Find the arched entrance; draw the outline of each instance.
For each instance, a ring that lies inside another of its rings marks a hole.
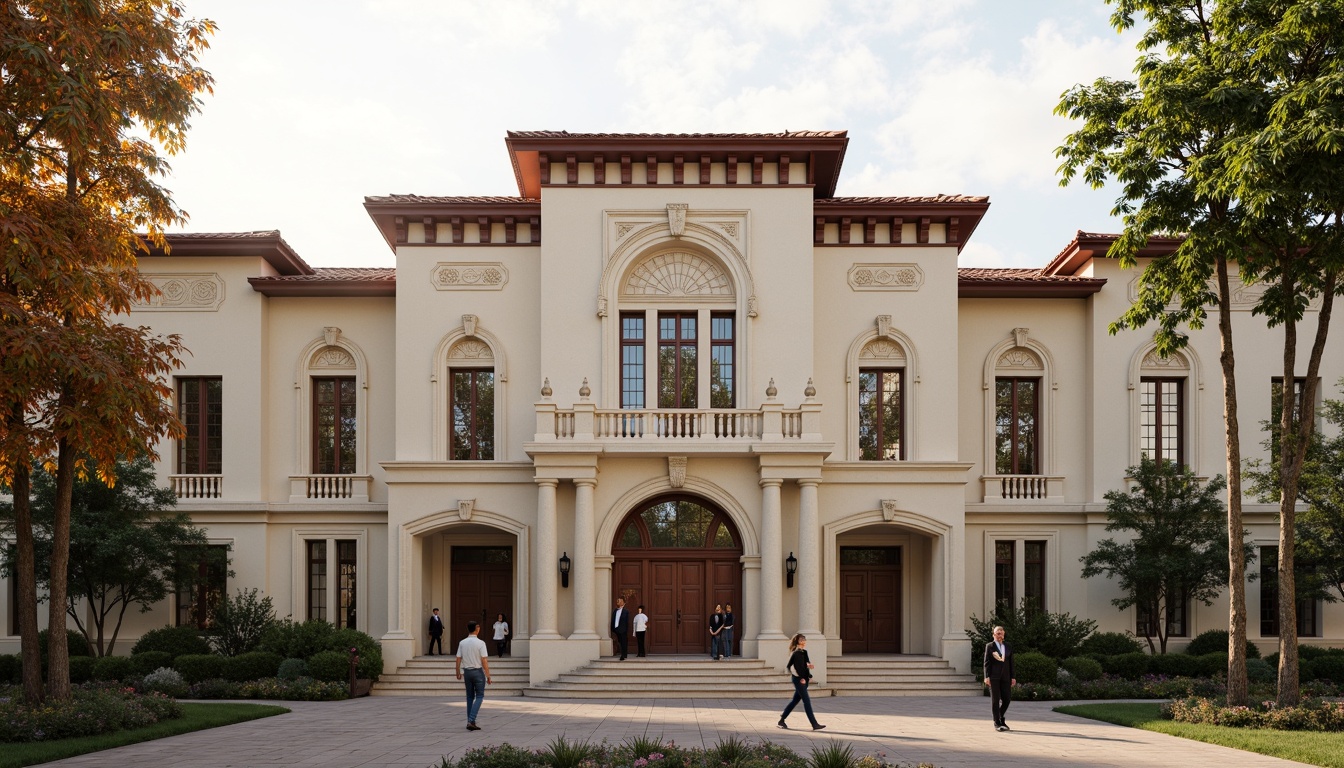
[[[740,601],[742,588],[742,540],[728,516],[704,499],[679,495],[656,498],[633,511],[620,524],[613,548],[613,599],[625,596],[631,609],[642,604],[649,617],[647,640],[650,653],[709,653],[708,619],[716,604],[734,604],[737,647],[744,634],[743,614]]]

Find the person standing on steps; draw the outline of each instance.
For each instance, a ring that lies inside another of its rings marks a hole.
[[[725,609],[725,620],[723,632],[724,640],[724,658],[731,657],[734,645],[735,616],[734,616],[732,604],[728,603]]]
[[[611,622],[611,634],[615,637],[619,650],[619,661],[626,660],[628,653],[628,638],[631,620],[629,612],[625,607],[625,599],[617,598]]]
[[[481,729],[476,722],[479,711],[484,698],[486,685],[491,682],[486,643],[479,638],[480,626],[475,620],[467,622],[467,636],[460,642],[456,652],[455,671],[457,679],[464,681],[467,701],[467,730],[475,731]]]
[[[435,655],[434,651],[436,643],[438,647],[438,655],[443,655],[442,639],[444,628],[443,622],[438,608],[434,608],[428,624],[429,642],[429,648],[426,655]]]
[[[504,656],[508,640],[509,630],[509,626],[505,614],[499,613],[496,621],[493,626],[493,639],[495,643],[498,657]]]
[[[720,660],[722,653],[723,630],[725,622],[725,617],[721,604],[716,604],[715,611],[711,616],[709,622],[709,627],[711,638],[711,656],[713,660]]]
[[[806,637],[801,634],[796,634],[791,638],[789,647],[791,654],[786,667],[790,672],[794,688],[794,697],[784,710],[776,726],[784,730],[788,728],[786,719],[801,700],[813,730],[821,730],[827,726],[818,723],[814,715],[808,689],[809,682],[812,678],[811,670],[815,666],[810,662],[806,649]]]
[[[986,645],[984,652],[984,684],[990,687],[993,720],[997,731],[1005,732],[1010,730],[1004,717],[1011,702],[1011,688],[1016,685],[1012,647],[1005,642],[1005,630],[1001,625],[993,628],[993,640]]]
[[[637,657],[646,657],[645,634],[647,629],[648,619],[644,605],[639,605],[636,613],[633,618],[634,631],[637,642]]]

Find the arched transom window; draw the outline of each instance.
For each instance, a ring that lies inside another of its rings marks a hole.
[[[449,459],[454,460],[492,460],[495,454],[495,376],[493,351],[489,345],[474,337],[466,337],[455,343],[450,349],[448,355],[449,376],[450,450]]]
[[[623,548],[741,548],[730,522],[721,512],[690,499],[668,499],[653,503],[627,518],[617,546]]]

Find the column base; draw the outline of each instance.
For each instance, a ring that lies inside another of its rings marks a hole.
[[[403,630],[394,630],[387,633],[380,638],[381,652],[384,664],[383,673],[390,674],[404,665],[417,654],[415,646],[416,640],[407,632]]]
[[[529,683],[535,685],[556,679],[560,675],[571,671],[598,659],[601,654],[601,643],[597,638],[585,640],[562,639],[557,635],[552,638],[545,638],[538,636],[530,637],[529,674]]]
[[[567,637],[568,641],[598,641],[602,639],[600,636],[593,631],[589,630],[577,630]]]
[[[971,656],[972,652],[971,640],[964,633],[959,635],[946,635],[942,638],[941,647],[941,657],[945,660],[961,674],[973,674],[973,669]]]
[[[768,636],[764,635],[758,636],[756,640],[756,656],[764,661],[771,667],[783,671],[790,655],[788,647],[789,639],[781,634]]]

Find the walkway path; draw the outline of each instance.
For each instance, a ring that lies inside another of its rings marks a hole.
[[[372,698],[330,703],[289,702],[293,713],[87,755],[49,764],[64,766],[123,766],[139,768],[291,766],[425,768],[437,765],[443,755],[460,756],[466,749],[505,742],[532,748],[543,747],[556,736],[618,742],[635,735],[659,736],[682,745],[709,746],[729,735],[780,742],[806,755],[811,746],[832,741],[850,742],[859,754],[883,753],[889,762],[928,762],[944,768],[1006,766],[1162,766],[1235,765],[1241,768],[1300,764],[1154,733],[1075,718],[1052,712],[1050,702],[1014,702],[1009,713],[1010,733],[997,733],[990,724],[988,698],[827,698],[816,701],[819,720],[828,726],[825,731],[811,732],[802,711],[795,711],[787,731],[774,727],[784,702],[745,699],[584,701],[486,697],[478,733],[465,730],[465,702],[455,698]]]

